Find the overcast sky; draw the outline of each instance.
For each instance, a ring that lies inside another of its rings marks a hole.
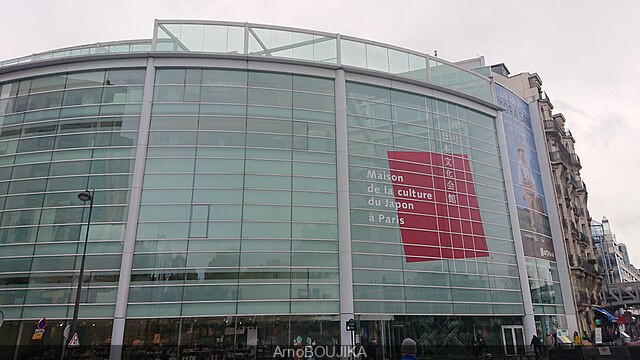
[[[589,192],[589,212],[598,221],[606,214],[619,241],[629,245],[632,261],[640,267],[640,194],[636,189],[640,173],[637,151],[640,138],[640,29],[639,25],[640,1],[540,1],[477,1],[429,0],[407,1],[374,0],[308,1],[301,0],[281,1],[204,0],[200,1],[172,0],[111,0],[102,2],[69,0],[47,1],[3,0],[0,15],[0,59],[7,59],[58,48],[94,42],[152,37],[153,19],[196,19],[250,22],[306,28],[360,37],[430,53],[437,48],[439,57],[453,61],[484,55],[488,64],[504,62],[512,73],[537,72],[557,112],[563,113],[576,140],[576,148],[583,166],[582,175]]]

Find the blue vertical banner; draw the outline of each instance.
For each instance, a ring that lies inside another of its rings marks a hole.
[[[513,182],[515,198],[525,255],[548,260],[555,260],[555,253],[552,241],[546,205],[535,142],[528,103],[501,85],[495,84],[497,104],[504,108],[502,115],[506,138],[509,163],[509,168]]]

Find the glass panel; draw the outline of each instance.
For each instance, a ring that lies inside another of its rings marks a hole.
[[[175,84],[182,85],[185,83],[186,71],[185,69],[157,69],[156,72],[155,84]]]
[[[293,78],[293,90],[322,93],[326,94],[333,95],[335,90],[335,85],[333,80],[313,77],[294,75]]]
[[[192,222],[190,229],[190,237],[206,237],[208,231],[209,211],[209,205],[194,205],[191,209],[191,220],[199,222]]]
[[[264,72],[249,72],[249,86],[254,87],[271,88],[288,90],[292,90],[292,76],[285,74],[270,73]]]
[[[355,66],[355,67],[366,68],[367,63],[366,62],[366,53],[365,44],[349,40],[341,39],[340,43],[341,49],[341,61],[342,65]]]
[[[204,38],[203,36],[204,32],[204,25],[198,24],[181,24],[180,40],[180,44],[185,47],[187,51],[202,51]]]
[[[137,84],[142,85],[144,84],[145,70],[143,69],[133,69],[129,70],[108,70],[106,74],[105,85],[120,85]]]
[[[55,75],[51,76],[36,78],[32,80],[31,85],[30,93],[34,93],[46,91],[57,90],[65,88],[66,79],[66,75]]]
[[[249,29],[249,54],[256,55],[292,58],[304,60],[336,63],[336,38],[298,32],[296,32],[253,27]]]
[[[72,88],[87,87],[102,86],[104,82],[105,72],[103,71],[97,71],[95,72],[88,72],[76,73],[68,74],[67,78],[66,87],[68,89]]]
[[[242,53],[244,45],[244,27],[207,24],[160,24],[158,30],[158,39],[157,50],[164,51],[197,51],[231,53]]]
[[[243,104],[247,102],[247,89],[243,88],[228,87],[216,86],[203,86],[201,90],[201,102],[218,103],[241,103]]]
[[[389,63],[389,69],[391,73],[403,75],[409,72],[410,67],[409,64],[409,54],[392,49],[388,49]]]
[[[373,70],[381,71],[385,72],[389,72],[389,62],[387,54],[387,49],[385,48],[373,45],[368,44],[366,45],[367,61],[367,68]]]
[[[156,86],[154,93],[154,101],[159,102],[182,102],[184,99],[184,92],[185,88],[181,85],[175,85],[171,86]]]
[[[102,88],[97,88],[95,89],[83,89],[66,91],[64,95],[64,99],[63,106],[77,105],[81,105],[94,104],[100,103],[102,96]]]
[[[59,107],[62,103],[62,92],[52,92],[46,93],[33,95],[29,96],[28,101],[27,110],[33,110],[45,108]]]
[[[209,25],[205,25],[203,33],[203,42],[202,51],[209,52],[217,52],[224,53],[228,51],[227,46],[227,26]]]
[[[476,75],[454,67],[445,63],[429,59],[430,81],[434,83],[478,97],[487,101],[492,101],[492,95],[490,83],[479,75]]]
[[[405,76],[416,79],[424,81],[428,81],[427,72],[427,59],[423,57],[417,56],[409,53],[409,59],[410,73],[402,74]]]
[[[209,69],[203,69],[202,74],[202,84],[216,85],[227,86],[246,86],[248,73],[243,71],[233,70]]]

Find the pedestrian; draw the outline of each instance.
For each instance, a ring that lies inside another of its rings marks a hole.
[[[547,356],[549,353],[549,349],[553,347],[554,346],[553,341],[554,341],[552,336],[548,331],[544,339],[544,352]]]
[[[538,360],[540,356],[541,344],[541,342],[537,335],[533,335],[530,345],[533,346],[534,351],[536,360]]]
[[[416,360],[417,348],[416,342],[412,339],[410,338],[406,338],[402,341],[401,350],[402,356],[401,360]]]
[[[575,346],[581,346],[582,343],[581,338],[577,331],[574,331],[574,335],[573,338]]]
[[[479,338],[474,344],[472,351],[473,355],[474,356],[476,360],[480,359],[484,359],[486,354],[488,353],[488,349],[486,344],[483,338]]]
[[[377,349],[379,345],[377,337],[373,337],[375,338],[369,342],[367,349],[367,353],[368,359],[373,360],[377,360]]]
[[[480,359],[479,358],[479,343],[478,341],[474,341],[473,343],[472,350],[472,354],[476,360]]]

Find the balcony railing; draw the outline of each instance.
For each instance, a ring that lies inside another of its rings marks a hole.
[[[549,153],[549,154],[551,162],[562,162],[563,159],[561,155],[560,151],[553,151]]]
[[[554,151],[550,152],[550,158],[552,162],[563,162],[567,165],[569,165],[569,160],[570,154],[567,150],[562,144],[558,144],[558,145]]]
[[[577,154],[570,154],[570,158],[569,160],[570,164],[574,166],[581,167],[581,165],[579,157]]]
[[[571,221],[571,230],[574,235],[578,235],[580,233],[576,225],[575,226],[575,222]]]
[[[569,256],[571,268],[579,268],[591,274],[596,275],[598,274],[598,269],[596,263],[594,259],[589,259],[579,258],[575,256]]]
[[[570,177],[571,182],[576,188],[581,183],[581,179],[580,176],[572,173],[571,172]]]
[[[140,40],[114,41],[112,42],[97,43],[71,47],[44,52],[7,60],[0,61],[0,68],[8,66],[30,63],[67,57],[83,56],[101,54],[119,53],[142,52],[147,52],[151,50],[152,39],[142,39]]]
[[[580,231],[578,238],[578,242],[583,244],[588,245],[588,240],[585,234],[581,232]]]
[[[555,120],[544,120],[543,122],[545,130],[548,131],[553,131],[557,132],[559,136],[564,136],[564,131]]]
[[[577,154],[571,153],[563,146],[559,144],[561,146],[556,146],[556,150],[552,151],[549,155],[552,162],[562,162],[568,166],[566,167],[572,166],[576,167],[581,168],[580,160]]]
[[[577,295],[578,295],[577,297],[578,303],[585,304],[589,304],[589,297],[586,291],[582,290],[580,290]]]

